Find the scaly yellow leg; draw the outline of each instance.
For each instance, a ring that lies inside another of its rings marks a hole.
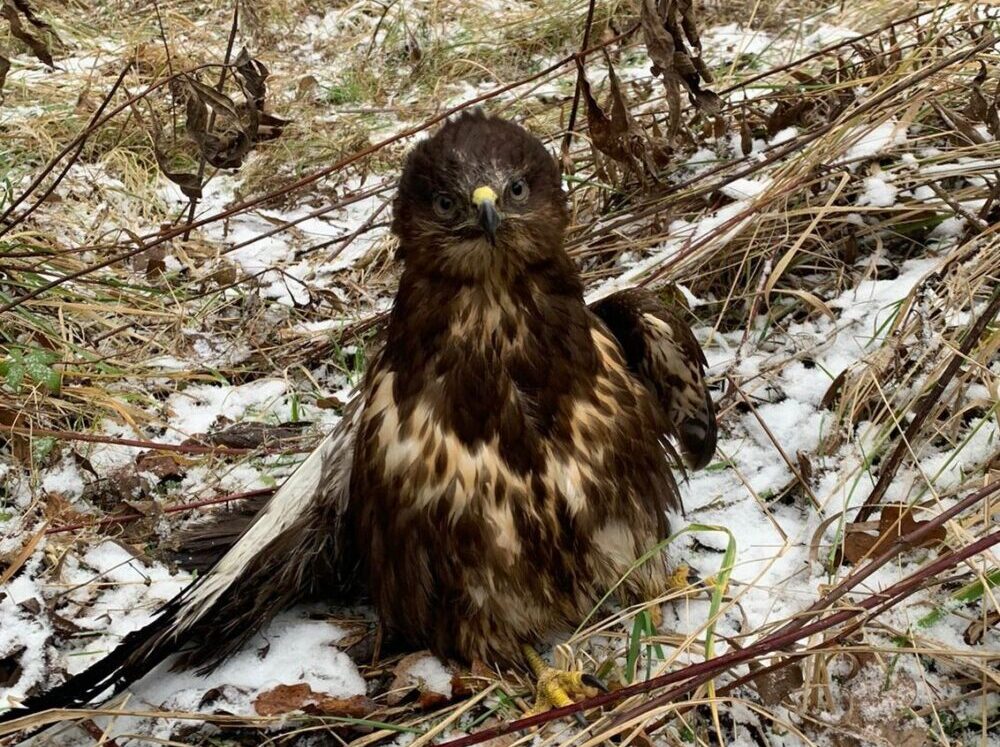
[[[560,708],[573,704],[575,700],[591,697],[606,689],[597,678],[576,670],[559,670],[547,665],[531,645],[524,645],[522,649],[530,668],[536,679],[536,702],[530,713],[543,712],[552,708]],[[583,725],[587,724],[581,713],[576,713],[576,718]]]

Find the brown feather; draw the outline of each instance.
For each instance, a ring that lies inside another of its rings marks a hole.
[[[670,430],[665,411],[651,389],[630,370],[619,342],[585,305],[580,277],[562,247],[567,211],[556,164],[536,139],[512,123],[473,114],[459,119],[413,149],[401,179],[394,224],[405,266],[390,319],[386,349],[368,371],[353,471],[348,522],[359,548],[371,595],[385,623],[415,646],[428,647],[442,656],[509,662],[518,659],[522,644],[574,627],[641,556],[667,536],[666,510],[680,505],[663,438]],[[668,578],[663,558],[655,558],[631,574],[619,589],[625,602],[636,602],[663,592]],[[494,245],[476,232],[470,193],[483,183],[496,191],[502,220]],[[434,212],[434,195],[444,192],[460,205],[459,215],[444,218]],[[518,204],[505,186],[519,176],[527,180],[531,197]]]
[[[692,465],[703,464],[715,446],[714,416],[702,377],[703,358],[689,329],[639,290],[618,294],[588,310],[578,272],[562,246],[568,212],[556,162],[537,138],[509,122],[475,113],[458,117],[412,149],[400,180],[393,225],[404,266],[383,349],[370,363],[362,386],[335,430],[254,516],[205,528],[194,544],[206,553],[238,536],[217,562],[111,654],[58,688],[28,702],[29,711],[86,703],[109,689],[119,690],[181,646],[189,647],[181,661],[209,668],[237,649],[276,612],[317,593],[340,599],[357,584],[368,592],[387,627],[410,645],[467,660],[510,662],[520,658],[520,646],[573,628],[612,587],[626,604],[661,595],[669,579],[663,556],[635,562],[669,535],[665,511],[681,507],[666,436],[676,437]],[[472,193],[487,185],[496,194],[493,227],[484,228]]]
[[[687,324],[671,309],[650,292],[638,287],[611,294],[590,307],[605,323],[620,343],[630,367],[655,393],[665,412],[670,435],[678,441],[688,466],[694,470],[707,466],[714,453],[717,439],[717,428],[713,403],[704,378],[706,362],[703,352]]]

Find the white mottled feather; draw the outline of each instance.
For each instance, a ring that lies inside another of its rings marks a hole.
[[[196,624],[245,572],[263,548],[298,521],[308,512],[318,496],[325,492],[324,476],[329,480],[342,482],[343,490],[347,489],[351,459],[336,459],[337,455],[351,449],[362,410],[355,396],[345,410],[345,417],[282,485],[245,532],[202,580],[192,587],[171,631],[171,635],[177,636]],[[332,462],[342,466],[332,476],[328,470]]]

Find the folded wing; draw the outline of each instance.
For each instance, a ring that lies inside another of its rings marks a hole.
[[[329,596],[348,585],[350,572],[345,559],[342,519],[347,504],[356,428],[361,408],[361,397],[356,397],[346,406],[343,419],[288,479],[252,520],[243,520],[245,531],[232,543],[231,530],[221,526],[205,536],[232,545],[212,567],[165,605],[147,626],[126,636],[108,656],[54,689],[26,701],[23,709],[15,709],[0,716],[0,722],[18,719],[43,710],[77,707],[119,692],[170,655],[184,648],[179,664],[200,666],[207,672],[229,656],[277,613],[314,592],[320,585]]]
[[[590,308],[607,326],[618,341],[630,367],[656,395],[667,417],[669,434],[678,444],[688,466],[698,470],[708,464],[714,453],[717,436],[714,406],[705,382],[706,359],[702,350],[687,324],[669,307],[650,292],[639,288],[632,288],[608,296],[592,304]]]

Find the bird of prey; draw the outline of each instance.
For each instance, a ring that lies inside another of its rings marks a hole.
[[[403,267],[384,342],[337,427],[259,511],[216,563],[97,665],[26,703],[30,711],[79,706],[124,687],[170,654],[181,652],[179,663],[211,668],[236,650],[275,613],[307,597],[341,598],[357,587],[372,601],[386,630],[407,644],[447,658],[507,665],[523,660],[525,646],[572,629],[613,589],[622,603],[640,603],[663,594],[671,578],[664,557],[651,551],[668,535],[667,511],[681,508],[673,472],[679,451],[690,468],[705,466],[715,450],[716,428],[712,401],[704,382],[705,356],[684,321],[652,293],[638,289],[620,291],[588,307],[579,273],[563,247],[569,212],[557,162],[536,137],[512,122],[475,112],[454,118],[410,151],[399,184],[392,223]]]

